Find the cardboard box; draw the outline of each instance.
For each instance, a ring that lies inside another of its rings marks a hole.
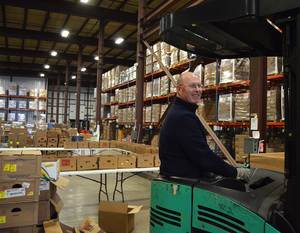
[[[77,162],[77,170],[89,170],[98,169],[98,156],[86,155],[88,156],[78,156],[76,160]]]
[[[152,154],[138,154],[137,157],[137,166],[138,168],[147,167],[154,167],[154,155]]]
[[[117,169],[118,167],[118,156],[116,155],[100,155],[99,158],[99,163],[98,161],[99,167],[97,168],[102,169]]]
[[[38,224],[40,225],[44,222],[42,221],[46,221],[50,220],[51,215],[50,210],[50,206],[51,204],[50,200],[46,200],[42,201],[39,201],[38,218]]]
[[[39,189],[40,193],[39,197],[39,201],[50,201],[50,200],[56,192],[57,190],[57,186],[51,182],[50,181],[40,180]]]
[[[56,131],[47,131],[47,137],[50,138],[57,138],[58,136],[58,132]]]
[[[117,141],[113,140],[111,141],[110,142],[110,148],[117,148]]]
[[[105,232],[101,230],[98,224],[89,216],[87,217],[83,220],[83,221],[79,223],[79,225],[84,232],[86,233],[90,232],[91,233],[105,233]]]
[[[36,228],[36,227],[34,224],[33,226],[29,226],[19,227],[9,228],[1,230],[1,233],[31,233],[35,232]]]
[[[89,144],[89,148],[99,148],[100,146],[100,145],[99,141],[90,141]]]
[[[57,143],[49,143],[48,141],[47,146],[47,148],[57,148]]]
[[[0,180],[0,204],[14,203],[27,202],[31,202],[38,201],[39,199],[39,182],[40,182],[39,178],[35,178],[31,179],[18,179]]]
[[[55,161],[42,162],[41,167],[41,179],[50,180],[57,180],[59,175],[60,169],[60,163],[59,159],[54,159]]]
[[[250,154],[250,166],[256,168],[262,168],[276,171],[284,173],[285,153],[283,152],[276,152],[274,153],[264,153],[254,154]]]
[[[154,167],[160,167],[161,163],[158,152],[157,154],[154,154]]]
[[[77,142],[66,141],[64,144],[64,148],[67,149],[74,149],[78,148]]]
[[[60,171],[76,171],[76,157],[60,157]]]
[[[50,143],[54,143],[58,144],[58,138],[57,137],[49,138],[48,136],[47,142]]]
[[[107,201],[100,201],[98,217],[98,223],[101,229],[102,229],[107,232],[116,233],[128,233],[134,229],[134,220],[135,214],[139,212],[142,207],[143,206],[129,206],[128,203],[124,203]]]
[[[36,178],[40,177],[41,173],[41,156],[35,155],[9,155],[11,156],[6,155],[2,155],[0,159],[0,166],[1,164],[0,170],[0,177],[1,179],[14,178]]]
[[[0,211],[1,215],[0,222],[0,229],[14,227],[19,227],[36,225],[38,221],[38,202],[25,202],[23,203],[18,203],[4,204],[0,205]]]
[[[82,142],[77,142],[78,148],[89,148],[89,142],[87,141],[80,141]]]
[[[44,229],[45,233],[63,233],[62,228],[61,230],[60,223],[58,221],[54,221],[50,220],[51,221],[44,221],[43,224]]]
[[[57,151],[57,156],[62,157],[68,156],[72,154],[71,153],[70,151],[63,150],[65,151]]]
[[[46,143],[42,142],[44,143],[40,142],[39,144],[39,142],[35,142],[34,145],[35,147],[46,148],[47,147],[47,143],[45,142]]]
[[[136,156],[134,155],[119,155],[118,164],[118,168],[135,168],[136,166]]]
[[[136,149],[137,145],[136,143],[128,143],[128,151],[130,151],[136,153]]]
[[[47,131],[43,130],[37,130],[35,134],[33,135],[38,138],[40,137],[45,138],[47,138]]]
[[[110,146],[110,142],[109,141],[101,140],[100,143],[100,148],[109,148]]]

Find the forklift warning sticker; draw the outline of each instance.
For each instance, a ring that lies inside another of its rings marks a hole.
[[[25,188],[17,188],[15,189],[9,189],[5,191],[6,195],[6,198],[10,198],[17,197],[26,196]]]

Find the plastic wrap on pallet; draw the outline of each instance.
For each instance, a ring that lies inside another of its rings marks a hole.
[[[27,96],[28,89],[26,83],[19,83],[18,87],[19,85],[19,96]]]
[[[17,103],[17,101],[15,100],[9,100],[8,103],[8,108],[16,109]]]
[[[224,94],[226,95],[221,95],[219,96],[218,111],[218,121],[225,121],[229,122],[233,121],[233,119],[234,111],[233,113],[234,107],[233,94]]]
[[[234,120],[237,121],[249,121],[250,113],[250,95],[249,91],[245,93],[237,93],[235,96],[235,103]]]
[[[151,81],[149,82],[144,83],[146,84],[145,97],[146,98],[151,98],[152,96],[152,82]]]
[[[8,121],[15,121],[16,119],[16,113],[8,113]]]
[[[200,115],[207,121],[209,122],[213,122],[215,121],[216,111],[216,102],[214,100],[208,99],[200,99],[199,103],[198,101],[198,106],[199,106],[197,110]]]
[[[154,62],[152,68],[152,72],[156,72],[160,70],[160,66],[158,62]]]
[[[160,95],[160,81],[161,79],[159,78],[155,78],[157,79],[153,79],[153,97],[161,96]]]
[[[153,64],[152,63],[152,55],[148,55],[150,56],[146,56],[146,66],[149,65]]]
[[[164,42],[161,42],[161,50],[162,54],[168,54],[170,51],[170,45]]]
[[[144,121],[148,123],[151,122],[151,106],[145,106],[144,109],[145,116],[144,114],[145,118],[144,116]]]
[[[26,114],[24,113],[17,113],[17,119],[18,121],[22,121],[25,122],[26,120]]]
[[[173,75],[173,77],[175,81],[176,84],[173,84],[173,82],[170,83],[170,93],[175,93],[176,91],[177,82],[180,76],[180,74],[175,74],[177,75]]]
[[[222,59],[220,67],[220,84],[236,82],[249,80],[250,68],[250,59],[248,58],[239,58],[237,59]]]
[[[161,104],[153,104],[152,107],[152,122],[158,122],[160,118]]]
[[[162,54],[161,57],[161,61],[164,66],[167,67],[169,66],[170,55],[168,54]]]
[[[161,50],[157,50],[159,51],[155,51],[155,54],[158,58],[159,59],[161,60]],[[153,63],[157,62],[157,58],[156,60],[155,56],[153,56]]]
[[[47,108],[47,102],[45,101],[39,101],[39,110],[46,110]]]
[[[169,83],[168,79],[169,80],[168,76],[162,76],[160,79],[160,94],[161,96],[168,95],[168,81]]]
[[[168,107],[168,104],[161,104],[160,115],[160,119],[162,117]]]
[[[215,86],[216,84],[217,67],[217,63],[215,62],[205,65],[204,70],[204,86]]]
[[[274,87],[276,88],[267,91],[267,121],[279,121],[281,116],[281,99],[280,88],[278,87]]]
[[[268,57],[267,60],[267,75],[272,75],[281,74],[283,70],[283,66],[282,57]]]
[[[6,89],[2,86],[0,86],[0,95],[5,95],[6,93]]]
[[[45,89],[40,89],[39,92],[39,97],[41,97],[46,98],[47,96],[47,90]]]
[[[5,108],[5,100],[4,99],[0,99],[0,108]]]
[[[145,68],[145,73],[146,75],[152,73],[152,64],[150,65],[146,65]]]
[[[128,101],[130,102],[135,101],[136,97],[136,86],[134,85],[129,87]]]
[[[199,76],[200,80],[201,80],[201,84],[204,85],[204,66],[203,68],[202,64],[201,64],[197,66],[193,72],[194,73]]]
[[[179,63],[181,63],[189,60],[189,56],[188,52],[187,52],[183,50],[179,50]]]
[[[17,95],[17,83],[15,82],[10,82],[9,85],[8,94],[11,95]]]
[[[177,49],[173,49],[175,50],[171,51],[170,58],[170,66],[174,66],[178,64],[179,62],[179,49],[175,48]]]

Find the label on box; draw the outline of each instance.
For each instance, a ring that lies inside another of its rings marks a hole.
[[[10,167],[10,171],[12,172],[16,172],[17,170],[17,165],[15,164],[11,164]]]
[[[70,166],[70,159],[62,159],[61,164],[61,166]]]
[[[0,199],[2,199],[6,197],[5,191],[0,191]]]
[[[40,182],[39,189],[41,191],[49,190],[50,188],[49,182],[45,181],[47,182]]]
[[[30,187],[30,183],[24,182],[23,181],[22,187],[25,188],[29,188]]]
[[[6,222],[6,216],[0,216],[0,224],[5,224]]]
[[[6,198],[10,198],[17,197],[26,196],[25,189],[26,188],[18,188],[14,189],[9,189],[5,191],[6,193]]]
[[[10,164],[5,164],[3,170],[4,171],[10,171]]]

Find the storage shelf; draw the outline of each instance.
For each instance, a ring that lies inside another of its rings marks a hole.
[[[9,95],[0,95],[0,97],[16,98],[20,98],[31,99],[41,99],[46,100],[49,98],[43,97],[37,97],[27,96],[23,96]]]
[[[212,125],[221,126],[228,127],[232,126],[237,127],[249,127],[250,125],[250,123],[248,122],[211,122],[207,124],[214,126]],[[267,122],[267,126],[280,127],[284,127],[285,125],[285,123],[283,122]]]
[[[13,111],[31,111],[29,112],[33,111],[42,112],[47,112],[47,110],[41,110],[27,109],[20,109],[6,108],[0,108],[0,110]]]

